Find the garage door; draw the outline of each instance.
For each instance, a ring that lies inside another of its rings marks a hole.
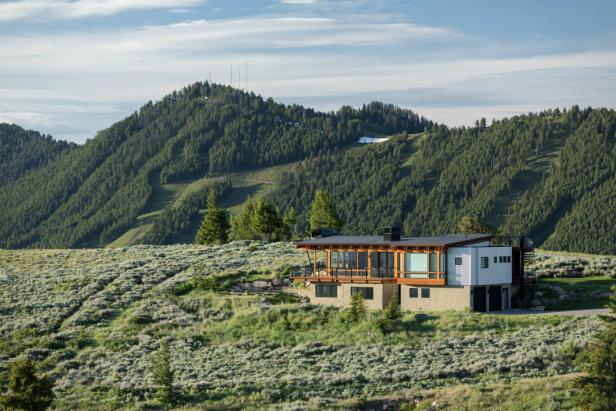
[[[473,287],[473,310],[477,312],[486,312],[486,287]]]
[[[488,291],[489,297],[489,311],[498,311],[502,310],[502,305],[501,286],[490,286]]]

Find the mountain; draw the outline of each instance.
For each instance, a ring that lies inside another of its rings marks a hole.
[[[491,122],[480,121],[473,127],[450,128],[430,121],[409,110],[377,102],[355,109],[345,106],[336,112],[322,113],[298,105],[285,105],[222,85],[196,83],[146,106],[100,133],[82,146],[66,145],[41,137],[58,150],[44,149],[35,144],[12,155],[2,166],[15,171],[0,190],[0,247],[81,247],[143,243],[158,244],[192,241],[207,190],[215,189],[223,205],[235,214],[248,196],[266,196],[284,212],[293,206],[298,213],[300,231],[305,227],[309,207],[316,189],[325,189],[333,196],[348,233],[379,233],[384,226],[400,224],[409,235],[454,232],[461,216],[474,215],[511,235],[528,235],[539,245],[549,249],[612,254],[616,253],[616,112],[606,109],[549,110]],[[376,144],[357,144],[359,137],[372,136]],[[10,142],[5,133],[0,134],[0,145]],[[24,159],[45,157],[36,164]],[[38,135],[23,131],[18,135]]]
[[[75,147],[48,164],[37,168],[0,188],[0,247],[76,247],[105,245],[138,223],[138,217],[160,200],[161,185],[214,176],[218,177],[243,170],[267,167],[322,155],[349,145],[365,132],[392,133],[420,131],[433,124],[410,111],[376,102],[357,110],[345,106],[335,113],[322,113],[296,105],[288,106],[225,86],[197,83],[167,96],[157,103],[150,102],[127,118],[100,132],[83,146]],[[169,237],[161,234],[153,236],[157,240]],[[167,224],[159,219],[159,226]]]
[[[12,124],[0,123],[0,186],[4,185],[16,180],[25,175],[29,172],[45,165],[56,159],[63,153],[75,147],[75,144],[62,141],[55,140],[50,136],[46,136],[34,131],[28,131],[16,125]]]
[[[388,142],[315,158],[301,164],[282,178],[280,186],[271,193],[272,200],[285,208],[294,207],[299,211],[299,222],[305,222],[309,203],[318,187],[330,192],[346,225],[344,230],[350,233],[377,233],[381,227],[400,223],[407,234],[421,235],[455,231],[457,222],[463,215],[474,215],[500,228],[502,233],[510,235],[527,235],[535,240],[535,244],[551,249],[610,254],[616,253],[616,112],[605,109],[580,109],[575,106],[567,111],[549,111],[497,121],[488,127],[481,123],[471,128],[450,128],[434,125],[426,133],[392,138]]]

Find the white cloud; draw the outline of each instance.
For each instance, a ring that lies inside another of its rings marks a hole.
[[[352,103],[374,99],[386,100],[391,93],[398,92],[395,102],[452,125],[469,124],[482,115],[488,118],[571,104],[614,105],[616,92],[616,50],[506,58],[438,58],[422,55],[421,50],[433,43],[458,45],[464,35],[447,28],[345,18],[282,18],[254,17],[219,21],[196,20],[167,25],[110,31],[12,36],[0,36],[0,103],[0,118],[22,119],[30,127],[61,136],[77,135],[77,131],[63,131],[62,127],[81,119],[79,131],[84,139],[136,109],[142,104],[195,81],[206,79],[210,72],[214,82],[229,83],[229,62],[234,62],[234,82],[237,86],[237,65],[249,62],[249,88],[261,94],[302,102],[301,97],[320,108],[330,109],[350,102],[345,96],[354,95]],[[400,52],[379,54],[382,48],[398,48]],[[423,95],[412,93],[414,89],[428,90]],[[442,95],[429,90],[450,90]],[[469,96],[464,102],[452,96]],[[406,97],[400,90],[410,90]]]
[[[132,10],[165,9],[179,9],[199,5],[203,0],[87,0],[77,0],[73,1],[63,0],[19,0],[0,3],[0,21],[17,20],[29,18],[46,19],[68,19],[95,16],[106,16]]]
[[[317,2],[317,0],[281,0],[282,5],[283,4],[296,5],[309,5],[316,4]]]

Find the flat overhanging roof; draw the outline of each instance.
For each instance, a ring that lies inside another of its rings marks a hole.
[[[446,235],[419,237],[403,237],[398,241],[391,241],[385,240],[383,236],[333,236],[304,240],[295,243],[298,248],[326,247],[329,246],[389,246],[400,247],[423,246],[461,246],[490,240],[494,236],[490,234],[450,234]]]

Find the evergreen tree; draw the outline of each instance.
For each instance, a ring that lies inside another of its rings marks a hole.
[[[226,211],[218,207],[216,201],[216,194],[214,190],[210,190],[208,194],[207,207],[201,224],[196,235],[195,243],[208,245],[219,244],[225,244],[228,240],[229,223]]]
[[[8,410],[27,410],[38,411],[47,409],[52,403],[54,399],[54,394],[52,390],[52,383],[45,377],[38,378],[35,374],[35,368],[33,363],[26,359],[15,360],[11,367],[9,382],[8,393],[4,396],[0,397],[0,408]]]
[[[496,234],[498,230],[494,227],[485,223],[481,222],[478,218],[470,216],[464,216],[459,220],[457,227],[459,233],[464,234]]]
[[[255,233],[258,238],[265,239],[269,241],[279,239],[278,236],[280,232],[280,228],[282,225],[282,220],[278,211],[269,201],[261,197],[257,202],[254,208],[252,218],[251,216],[250,224],[252,232]]]
[[[360,292],[352,295],[351,300],[351,305],[348,314],[349,321],[355,322],[362,318],[366,317],[366,309],[363,296]]]
[[[171,356],[168,343],[165,341],[161,343],[159,351],[153,355],[151,365],[151,371],[153,375],[153,379],[157,389],[156,394],[159,400],[166,403],[171,403],[175,399],[174,378],[174,372],[171,366]]]
[[[606,329],[597,336],[594,342],[587,348],[585,366],[586,375],[579,377],[575,380],[575,386],[581,390],[580,401],[580,409],[592,411],[616,410],[616,298],[614,294],[610,297],[611,301],[608,305],[611,315],[602,317],[606,325]],[[613,287],[613,291],[616,292],[616,287]]]
[[[231,229],[230,238],[233,240],[252,240],[257,239],[256,233],[253,231],[251,221],[252,220],[255,208],[255,202],[250,196],[245,202],[240,214],[231,218]]]
[[[286,236],[283,236],[282,239],[286,239],[291,240],[297,238],[297,215],[294,207],[290,207],[287,211],[284,216],[283,221],[283,227],[286,232]]]
[[[383,333],[387,334],[398,330],[402,316],[402,315],[398,301],[398,297],[397,293],[394,293],[391,298],[387,306],[383,312],[383,316],[380,321],[380,327]]]
[[[343,225],[329,196],[325,191],[317,190],[311,207],[309,219],[309,228],[311,232],[320,228],[329,227],[339,230],[341,229]]]

